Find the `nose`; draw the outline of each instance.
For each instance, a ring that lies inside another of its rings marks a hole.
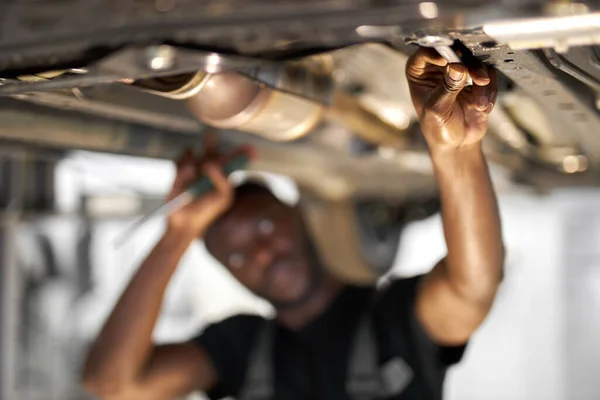
[[[273,261],[274,257],[273,252],[271,246],[267,243],[264,242],[257,245],[252,256],[252,265],[261,269],[267,268]]]

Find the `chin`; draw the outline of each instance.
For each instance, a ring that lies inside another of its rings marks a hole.
[[[267,296],[265,296],[266,300],[270,302],[275,308],[291,308],[300,306],[307,302],[315,292],[315,288],[307,281],[302,284],[292,287],[278,288]]]
[[[278,302],[296,302],[305,297],[306,297],[306,292],[308,292],[308,285],[297,286],[299,287],[287,288],[289,287],[282,288],[278,288],[271,293],[271,298]]]
[[[321,280],[321,275],[317,269],[311,267],[311,265],[301,261],[294,263],[283,263],[278,266],[274,265],[270,271],[264,286],[264,298],[273,304],[276,308],[291,307],[301,305],[310,299],[319,288]]]

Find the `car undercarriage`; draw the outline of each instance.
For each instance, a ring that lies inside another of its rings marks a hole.
[[[63,153],[76,149],[173,159],[187,147],[200,148],[202,134],[217,129],[224,148],[250,142],[260,154],[252,169],[291,176],[299,187],[308,223],[326,262],[341,275],[354,282],[370,281],[386,272],[393,261],[403,225],[438,211],[437,190],[427,151],[410,98],[404,72],[407,59],[419,45],[450,48],[465,60],[477,59],[495,67],[500,73],[500,93],[484,149],[496,172],[511,186],[543,191],[564,187],[600,185],[600,16],[598,3],[566,1],[495,1],[473,0],[428,2],[400,0],[234,0],[224,1],[158,0],[44,1],[11,0],[0,3],[0,135],[3,156],[9,157],[17,151]]]

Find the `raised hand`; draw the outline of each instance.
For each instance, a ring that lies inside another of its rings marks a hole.
[[[497,95],[497,74],[495,70],[481,63],[467,67],[461,64],[450,64],[432,48],[420,48],[408,61],[406,72],[413,103],[420,119],[422,129],[431,151],[446,150],[456,150],[480,144],[487,130],[489,115],[493,109]],[[473,86],[466,86],[468,73],[473,81]]]
[[[216,189],[196,199],[184,207],[170,215],[168,223],[168,229],[192,237],[201,237],[207,228],[229,208],[233,199],[233,190],[229,181],[222,171],[222,167],[227,161],[243,152],[248,152],[247,148],[240,148],[229,154],[222,154],[217,151],[216,138],[213,134],[208,134],[205,139],[204,154],[198,157],[193,154],[190,150],[186,151],[177,163],[177,174],[171,190],[167,198],[168,201],[183,192],[195,181],[203,175],[207,176],[212,182]]]

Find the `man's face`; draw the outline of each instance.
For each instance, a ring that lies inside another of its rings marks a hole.
[[[211,233],[208,245],[214,256],[248,289],[279,307],[292,306],[303,302],[312,292],[319,279],[319,274],[307,236],[297,210],[281,203],[274,197],[266,193],[249,195],[237,203]]]

